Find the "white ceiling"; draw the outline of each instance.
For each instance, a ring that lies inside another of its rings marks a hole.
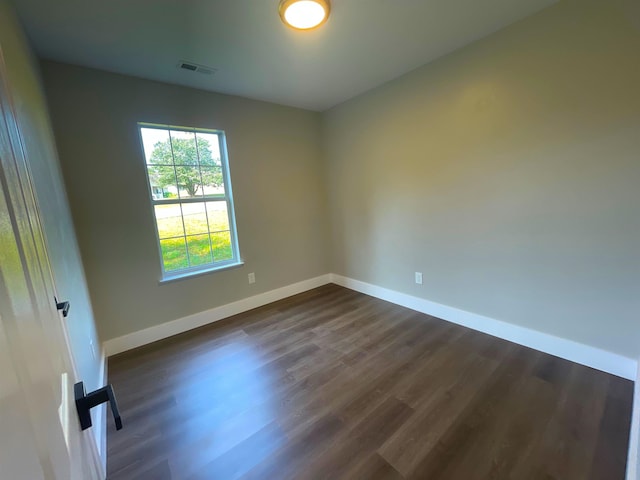
[[[39,55],[45,58],[214,91],[232,94],[315,110],[324,110],[489,34],[556,2],[558,0],[332,0],[332,16],[322,28],[309,32],[293,31],[281,23],[278,13],[278,0],[14,0],[14,4]],[[179,70],[175,67],[182,59],[213,67],[218,71],[212,76]]]

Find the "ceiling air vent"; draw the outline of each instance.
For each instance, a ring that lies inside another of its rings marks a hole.
[[[176,66],[180,69],[203,74],[208,75],[212,75],[217,71],[214,68],[192,62],[182,61]]]

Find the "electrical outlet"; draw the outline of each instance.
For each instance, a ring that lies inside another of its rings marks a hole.
[[[415,272],[415,283],[421,285],[423,284],[423,276],[422,272]]]
[[[256,281],[255,277],[255,273],[249,273],[248,276],[248,280],[249,284],[254,284]]]

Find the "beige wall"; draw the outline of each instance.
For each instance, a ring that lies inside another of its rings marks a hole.
[[[326,112],[323,118],[332,237],[333,272],[635,358],[640,355],[640,30],[637,2],[583,0],[563,2],[459,51]],[[424,285],[414,285],[414,271],[424,272]]]
[[[23,139],[27,158],[40,212],[47,247],[59,299],[70,301],[71,307],[66,323],[73,353],[80,380],[84,381],[89,391],[101,386],[101,366],[100,356],[101,346],[97,333],[82,264],[61,173],[48,111],[42,89],[39,69],[26,38],[16,17],[5,1],[0,0],[0,49],[6,65],[6,79],[12,94],[16,116]],[[91,343],[96,349],[92,352]]]
[[[319,114],[231,96],[221,95],[88,69],[44,61],[42,67],[64,174],[100,333],[107,340],[322,274],[328,273],[326,205],[321,175]],[[226,131],[240,249],[246,266],[159,285],[160,263],[137,128],[138,121],[219,129]],[[248,285],[248,272],[256,272],[256,284]]]

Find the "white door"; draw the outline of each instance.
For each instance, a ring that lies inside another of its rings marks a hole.
[[[4,85],[0,58],[0,478],[10,480],[67,479],[90,480],[99,479],[102,475],[91,430],[80,431],[72,386],[78,381],[70,352],[62,316],[56,310],[54,302],[55,291],[28,168],[10,101],[10,93]]]

